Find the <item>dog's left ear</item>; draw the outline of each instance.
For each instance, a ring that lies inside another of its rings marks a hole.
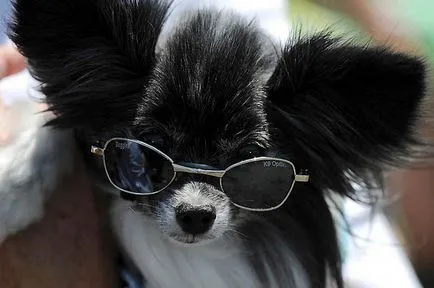
[[[425,92],[425,65],[420,59],[389,51],[383,48],[373,48],[356,46],[322,34],[299,40],[285,48],[274,73],[269,81],[268,113],[270,120],[286,137],[284,143],[298,162],[310,169],[312,182],[321,187],[343,192],[350,187],[349,175],[364,179],[371,172],[382,168],[384,164],[393,164],[408,151],[408,145],[413,142],[412,127],[418,117],[418,109]]]
[[[92,128],[93,130],[133,122],[138,101],[142,96],[145,86],[157,60],[156,46],[165,21],[170,9],[171,1],[155,0],[14,0],[14,18],[11,22],[10,36],[24,56],[28,59],[30,72],[41,84],[41,90],[45,95],[50,108],[58,116],[50,123],[57,126],[69,128]]]

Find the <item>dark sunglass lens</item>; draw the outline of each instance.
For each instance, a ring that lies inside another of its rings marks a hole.
[[[277,207],[285,200],[294,182],[294,170],[292,165],[284,161],[278,160],[259,160],[252,162],[248,162],[232,168],[226,172],[222,179],[222,187],[224,191],[231,199],[233,203],[247,208],[256,209],[268,209]]]
[[[104,153],[106,168],[110,179],[115,186],[124,190],[141,194],[149,194],[160,190],[169,185],[174,175],[173,165],[167,158],[152,149],[145,146],[129,140],[112,140],[107,145]]]

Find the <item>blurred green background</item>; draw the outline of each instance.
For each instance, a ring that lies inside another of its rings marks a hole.
[[[373,36],[369,34],[360,22],[349,16],[345,13],[340,13],[333,9],[324,8],[327,6],[334,6],[329,3],[349,2],[360,3],[368,7],[371,6],[372,10],[378,9],[378,4],[382,5],[383,9],[377,16],[382,14],[396,21],[396,27],[390,27],[390,34],[398,26],[406,31],[400,33],[404,37],[414,45],[429,59],[434,62],[434,0],[289,0],[289,13],[292,23],[296,26],[302,24],[304,28],[307,26],[308,30],[333,26],[333,31],[344,35],[350,33],[361,40],[368,40]]]

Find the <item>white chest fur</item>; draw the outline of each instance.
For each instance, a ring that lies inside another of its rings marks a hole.
[[[253,287],[260,287],[255,274],[245,257],[245,252],[237,239],[223,239],[201,246],[188,247],[177,244],[166,238],[161,233],[152,221],[145,220],[146,218],[130,209],[128,204],[120,200],[115,205],[113,216],[115,230],[120,241],[126,251],[133,259],[135,263],[146,278],[148,287],[153,288],[177,287],[182,288],[192,288]]]

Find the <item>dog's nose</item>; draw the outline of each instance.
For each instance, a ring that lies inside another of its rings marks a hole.
[[[174,209],[176,214],[176,219],[178,223],[184,232],[195,235],[204,233],[208,231],[212,226],[215,220],[216,216],[216,212],[214,207],[208,206],[195,207],[188,205],[181,205]]]

